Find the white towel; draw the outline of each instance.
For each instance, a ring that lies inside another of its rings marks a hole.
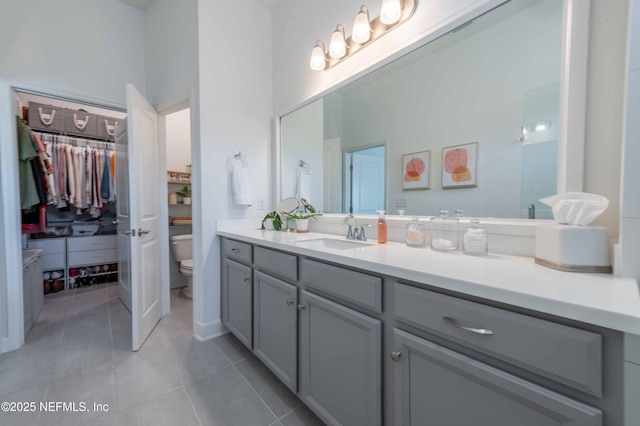
[[[252,205],[252,192],[250,184],[248,167],[234,167],[232,170],[232,190],[234,203],[238,205],[244,205],[248,206]]]
[[[297,180],[296,197],[299,200],[303,198],[309,203],[311,203],[311,175],[309,174],[298,172],[297,175]]]

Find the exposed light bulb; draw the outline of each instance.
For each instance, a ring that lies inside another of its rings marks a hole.
[[[310,68],[313,70],[320,71],[326,69],[326,61],[324,43],[319,40],[314,47],[312,51],[310,62]]]
[[[535,131],[537,132],[547,130],[550,126],[549,122],[545,121],[537,121],[535,125]]]
[[[400,0],[383,0],[381,8],[380,16],[380,20],[383,24],[388,25],[394,24],[400,20],[402,13],[402,6]]]
[[[338,24],[336,28],[331,37],[330,45],[329,50],[329,55],[333,58],[338,59],[343,58],[346,54],[346,43],[345,39],[344,28],[342,25]]]
[[[368,10],[367,6],[362,5],[360,10],[356,16],[353,27],[352,36],[352,40],[357,43],[365,43],[370,40],[371,34],[371,30],[370,26]]]

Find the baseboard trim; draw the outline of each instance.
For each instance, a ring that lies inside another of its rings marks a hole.
[[[205,341],[222,335],[227,333],[228,331],[223,325],[221,319],[218,319],[207,323],[197,322],[194,323],[194,337],[199,341]]]

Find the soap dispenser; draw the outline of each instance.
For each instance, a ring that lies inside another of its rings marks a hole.
[[[383,244],[387,242],[387,226],[386,219],[384,214],[386,210],[377,210],[378,216],[377,226],[378,228],[378,243]]]

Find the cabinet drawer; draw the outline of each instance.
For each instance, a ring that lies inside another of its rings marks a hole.
[[[582,391],[600,397],[602,393],[602,339],[599,334],[504,310],[406,285],[394,283],[394,316],[397,320],[435,334],[442,335],[454,341]]]
[[[562,395],[424,339],[419,338],[409,333],[394,329],[392,338],[394,351],[393,375],[394,425],[452,425],[583,426],[600,426],[604,424],[603,414],[601,410]]]
[[[88,265],[92,265],[117,262],[117,249],[105,249],[103,250],[93,250],[81,252],[70,252],[68,255],[68,267]]]
[[[382,313],[382,282],[381,278],[362,273],[349,270],[307,259],[303,259],[302,264],[302,278],[305,284],[328,294],[371,310],[378,313]]]
[[[65,238],[56,238],[54,239],[42,239],[30,240],[26,243],[28,248],[41,248],[43,251],[43,255],[49,254],[60,253],[65,254]]]
[[[232,258],[246,264],[251,264],[252,260],[252,246],[249,244],[227,239],[223,239],[223,253],[225,257]]]
[[[65,269],[65,257],[64,253],[56,253],[52,254],[42,254],[42,264],[43,270]]]
[[[85,237],[67,238],[67,248],[69,252],[77,252],[91,250],[113,249],[117,248],[117,244],[116,235],[106,235],[102,236],[91,236]]]
[[[297,256],[276,251],[260,247],[255,247],[254,256],[254,264],[259,269],[273,273],[279,276],[293,280],[297,280],[298,276],[297,261]]]

